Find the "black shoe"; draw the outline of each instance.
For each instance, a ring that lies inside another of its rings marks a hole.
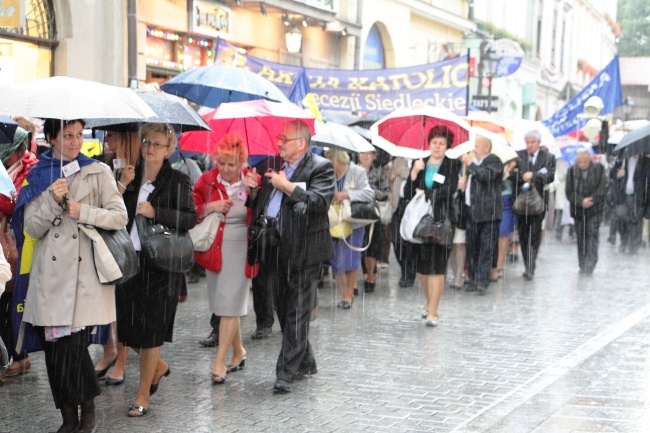
[[[294,380],[301,380],[305,378],[307,376],[309,377],[313,375],[317,374],[317,370],[315,366],[314,368],[305,370],[300,369],[296,375],[294,375]]]
[[[219,342],[218,335],[213,332],[211,332],[209,336],[206,338],[199,341],[199,344],[205,347],[215,347],[219,345]]]
[[[479,295],[485,295],[487,291],[487,287],[477,287],[478,296]]]
[[[612,237],[608,237],[607,240],[607,242],[611,244],[611,245],[615,245],[616,243],[616,239]]]
[[[263,339],[268,338],[272,331],[272,329],[270,328],[262,328],[258,327],[255,332],[251,335],[251,339],[255,340],[259,340]]]
[[[159,387],[160,381],[161,381],[163,377],[167,377],[170,375],[171,371],[169,367],[168,367],[167,371],[160,377],[158,383],[154,384],[152,383],[150,386],[150,396],[156,393]]]
[[[367,293],[373,293],[375,289],[375,283],[365,282],[364,283],[364,292]]]
[[[359,294],[359,292],[357,288],[354,288],[353,293],[354,296],[358,296]]]
[[[291,393],[292,391],[292,387],[290,383],[286,381],[282,380],[277,380],[273,387],[273,389],[274,393],[278,394],[282,394]]]
[[[337,305],[337,307],[346,310],[351,309],[352,302],[341,300]]]
[[[532,281],[533,279],[533,274],[527,271],[525,272],[524,272],[522,276],[527,281]]]
[[[96,375],[97,379],[102,379],[107,373],[110,368],[114,366],[115,362],[116,362],[117,356],[116,357],[116,358],[103,369],[101,370],[95,370]]]
[[[105,381],[105,385],[108,386],[118,386],[124,383],[124,376],[120,379],[116,379],[109,376],[107,376]]]
[[[400,279],[399,282],[399,286],[404,288],[413,286],[415,282],[414,279]]]
[[[199,282],[200,278],[198,274],[190,274],[188,278],[188,284],[195,284]]]
[[[466,292],[474,292],[479,290],[479,289],[476,285],[472,284],[468,284],[465,289]]]

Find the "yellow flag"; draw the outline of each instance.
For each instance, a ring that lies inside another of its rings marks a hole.
[[[316,96],[312,93],[308,93],[301,102],[306,109],[318,120],[322,122],[323,121],[321,112],[316,101]]]

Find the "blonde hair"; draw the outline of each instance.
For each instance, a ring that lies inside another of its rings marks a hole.
[[[340,163],[347,165],[350,161],[350,156],[346,151],[340,150],[334,148],[330,148],[324,151],[324,156],[332,161],[332,156]]]
[[[164,123],[142,123],[139,128],[138,135],[138,142],[141,143],[143,139],[149,135],[149,134],[158,133],[164,134],[166,136],[169,147],[169,152],[170,154],[174,152],[177,146],[178,141],[175,133],[171,125]]]

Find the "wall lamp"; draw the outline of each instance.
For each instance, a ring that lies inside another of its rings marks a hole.
[[[261,14],[265,17],[269,16],[268,15],[267,11],[263,3],[260,3],[260,10]]]
[[[348,31],[347,27],[344,27],[341,32],[342,36],[347,36],[348,32]]]
[[[283,13],[283,17],[282,17],[284,25],[288,27],[291,23],[291,19],[288,13],[286,11]]]

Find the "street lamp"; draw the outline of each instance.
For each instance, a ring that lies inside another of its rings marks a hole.
[[[493,78],[497,76],[500,61],[502,57],[498,57],[496,52],[488,46],[488,48],[483,52],[484,56],[481,57],[483,76],[488,77],[488,103],[487,105],[488,109],[488,113],[492,113],[492,82]]]
[[[296,53],[300,52],[302,36],[302,34],[298,28],[294,27],[285,34],[287,50],[290,53]]]

